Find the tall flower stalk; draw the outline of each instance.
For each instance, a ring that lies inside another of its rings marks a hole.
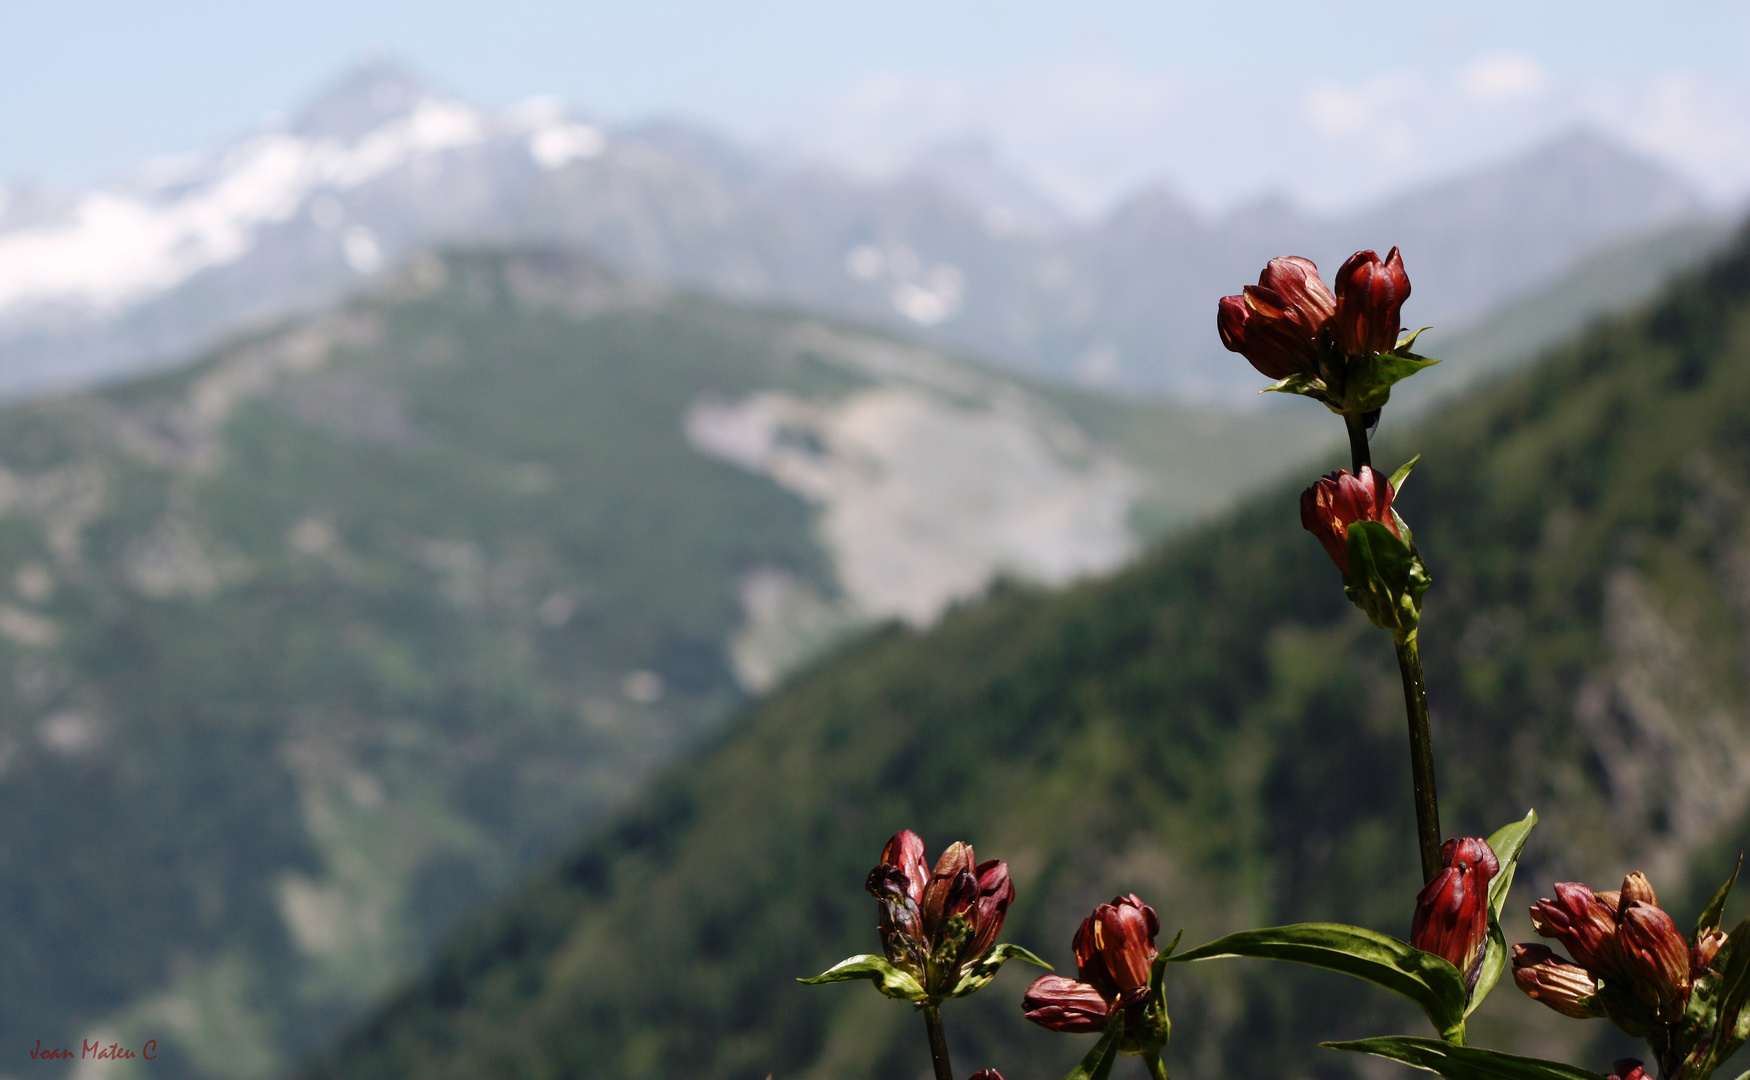
[[[1404,690],[1420,862],[1424,881],[1432,881],[1443,867],[1430,721],[1418,641],[1421,598],[1430,581],[1407,527],[1390,506],[1408,471],[1407,465],[1388,481],[1373,469],[1368,438],[1396,382],[1436,362],[1409,352],[1417,334],[1400,337],[1400,309],[1412,290],[1399,253],[1395,247],[1383,261],[1373,251],[1357,251],[1339,270],[1334,291],[1325,285],[1312,261],[1295,255],[1272,259],[1257,283],[1219,302],[1217,324],[1224,346],[1245,356],[1261,373],[1276,380],[1267,390],[1312,397],[1343,418],[1350,448],[1351,470],[1320,479],[1302,498],[1302,524],[1320,540],[1344,576],[1345,592],[1377,625],[1392,632]]]

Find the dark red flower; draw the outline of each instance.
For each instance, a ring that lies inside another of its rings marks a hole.
[[[997,860],[976,863],[972,846],[957,842],[944,851],[933,870],[925,874],[924,841],[909,829],[896,834],[883,849],[880,863],[870,872],[865,886],[879,902],[878,926],[888,961],[914,975],[931,994],[945,992],[954,986],[966,969],[983,958],[995,944],[1014,893],[1006,863]]]
[[[1607,1080],[1650,1080],[1645,1074],[1642,1062],[1637,1059],[1630,1059],[1626,1058],[1615,1061]]]
[[[1566,947],[1576,963],[1597,975],[1606,977],[1622,973],[1617,943],[1617,928],[1614,908],[1588,887],[1579,883],[1558,883],[1555,887],[1556,899],[1541,899],[1529,911],[1534,927],[1541,936],[1557,938]]]
[[[1364,464],[1358,477],[1344,470],[1328,474],[1303,492],[1300,511],[1302,525],[1315,536],[1344,575],[1349,573],[1346,546],[1347,527],[1358,521],[1378,521],[1401,538],[1391,507],[1395,493],[1389,480]]]
[[[1029,989],[1023,1003],[1027,1018],[1056,1031],[1102,1031],[1112,1011],[1145,1005],[1150,997],[1152,966],[1159,952],[1154,940],[1159,930],[1158,915],[1133,893],[1099,906],[1080,926],[1073,942],[1079,982],[1052,975],[1039,978]]]
[[[1005,1080],[1000,1073],[994,1069],[986,1069],[973,1073],[967,1080]]]
[[[1515,984],[1528,996],[1569,1017],[1583,1019],[1602,1015],[1594,999],[1597,993],[1596,981],[1586,970],[1559,957],[1545,946],[1536,944],[1521,944],[1513,946],[1512,961]]]
[[[1027,1019],[1051,1030],[1076,1033],[1104,1030],[1111,1010],[1105,996],[1092,985],[1060,976],[1047,975],[1034,980],[1025,993],[1022,1006]]]
[[[1358,251],[1347,260],[1339,270],[1336,281],[1333,333],[1337,349],[1351,356],[1388,352],[1395,346],[1400,328],[1401,307],[1410,294],[1410,286],[1398,249],[1393,247],[1384,262],[1371,250]]]
[[[1489,932],[1489,885],[1499,868],[1495,854],[1482,838],[1456,838],[1447,840],[1441,850],[1443,869],[1419,893],[1412,922],[1411,942],[1417,949],[1447,958],[1464,977],[1467,989],[1475,986]]]
[[[1218,306],[1218,331],[1225,348],[1244,355],[1258,371],[1275,381],[1296,373],[1316,373],[1318,356],[1336,307],[1336,299],[1318,275],[1315,263],[1296,255],[1272,258],[1260,276],[1258,286],[1246,286],[1241,294],[1222,298]]]
[[[1688,998],[1691,970],[1690,947],[1668,914],[1658,907],[1626,899],[1627,889],[1617,921],[1618,950],[1624,964],[1646,1003],[1658,1008],[1663,1016],[1672,1017]]]

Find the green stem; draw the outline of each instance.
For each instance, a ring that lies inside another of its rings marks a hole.
[[[924,1004],[923,1011],[930,1044],[933,1068],[936,1080],[953,1080],[945,1034],[938,1007],[933,1004]]]
[[[1153,1080],[1170,1080],[1159,1054],[1148,1054],[1144,1056],[1144,1061]]]
[[[1367,425],[1363,416],[1345,414],[1344,419],[1348,434],[1352,461],[1351,475],[1359,476],[1363,466],[1371,466],[1370,446],[1368,440]]]
[[[1408,722],[1413,789],[1421,865],[1424,881],[1431,881],[1441,870],[1441,842],[1429,715],[1416,631],[1412,631],[1397,643],[1396,650],[1403,684]]]

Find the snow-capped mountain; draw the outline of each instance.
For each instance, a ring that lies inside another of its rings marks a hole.
[[[907,176],[873,183],[822,167],[771,163],[697,128],[668,124],[612,129],[543,98],[495,112],[470,107],[396,67],[376,63],[348,74],[284,128],[260,131],[216,150],[153,162],[114,186],[68,195],[27,188],[0,192],[0,392],[14,394],[117,375],[179,358],[237,328],[324,303],[419,249],[441,244],[530,241],[579,243],[635,273],[728,295],[802,304],[911,328],[943,344],[1066,378],[1208,400],[1237,400],[1255,381],[1221,352],[1210,329],[1215,298],[1249,281],[1266,258],[1291,250],[1329,261],[1359,247],[1401,245],[1417,291],[1408,313],[1419,323],[1457,324],[1566,268],[1594,246],[1703,212],[1699,199],[1659,167],[1588,135],[1573,135],[1523,158],[1338,219],[1316,219],[1277,202],[1254,205],[1211,222],[1162,189],[1141,192],[1095,224],[1072,224],[976,141],[933,148]]]

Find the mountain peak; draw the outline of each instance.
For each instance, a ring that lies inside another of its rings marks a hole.
[[[379,58],[364,62],[339,77],[304,108],[292,127],[299,134],[315,138],[331,138],[349,142],[393,119],[409,114],[420,100],[432,94],[435,89],[428,80],[391,60]]]

